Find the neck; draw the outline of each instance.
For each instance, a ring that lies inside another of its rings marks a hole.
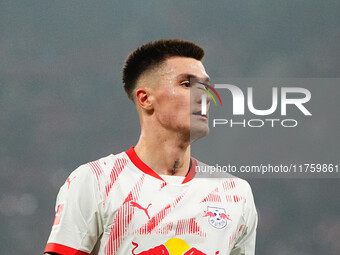
[[[188,172],[190,164],[190,141],[184,137],[180,137],[175,134],[160,134],[156,132],[152,133],[148,133],[142,132],[139,141],[135,147],[135,151],[139,158],[152,169],[157,173],[161,175],[168,175],[185,176]]]

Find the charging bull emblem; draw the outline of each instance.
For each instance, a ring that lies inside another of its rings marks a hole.
[[[204,213],[203,217],[207,217],[208,218],[208,222],[214,227],[220,229],[221,229],[227,226],[228,220],[231,221],[230,215],[226,213],[225,209],[223,208],[214,207],[208,206],[207,209],[207,211],[204,211]]]

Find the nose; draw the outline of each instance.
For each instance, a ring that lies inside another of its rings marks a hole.
[[[198,89],[198,102],[199,104],[206,103],[208,105],[209,105],[211,100],[212,100],[212,97],[210,91],[204,86],[200,86],[202,87],[197,87]]]
[[[197,97],[196,103],[200,105],[201,110],[201,114],[203,115],[207,115],[207,113],[209,110],[210,102],[212,98],[211,99],[210,93],[206,88],[202,88],[200,87],[198,88],[197,89],[198,93],[196,99]]]

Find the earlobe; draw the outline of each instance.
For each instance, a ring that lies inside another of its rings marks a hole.
[[[137,103],[139,106],[141,108],[148,111],[153,109],[152,100],[149,100],[153,97],[151,96],[150,96],[147,89],[145,88],[138,88],[136,92],[136,99]]]

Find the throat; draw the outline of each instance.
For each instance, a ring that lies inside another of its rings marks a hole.
[[[175,161],[173,167],[172,171],[171,172],[172,175],[175,175],[176,171],[176,170],[178,167],[180,162],[179,161]]]

